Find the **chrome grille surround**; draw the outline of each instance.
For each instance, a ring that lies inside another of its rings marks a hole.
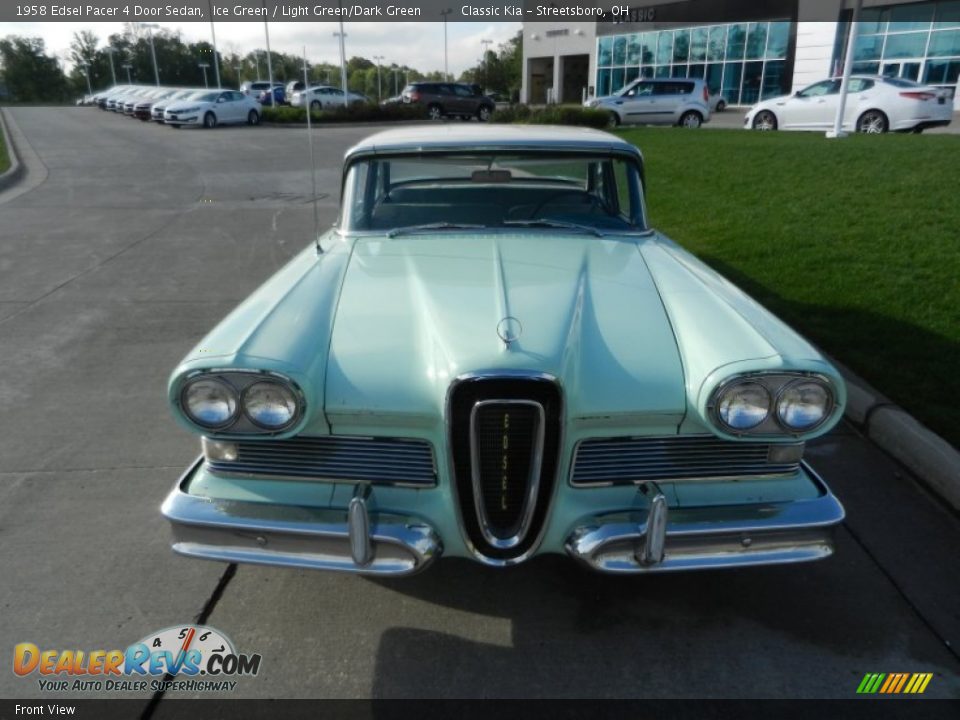
[[[207,459],[207,467],[214,473],[245,476],[332,482],[363,482],[409,487],[435,487],[438,481],[433,447],[428,441],[416,439],[333,436],[298,436],[293,438],[268,440],[246,439],[236,441],[237,459],[233,461]]]
[[[712,435],[673,435],[667,436],[604,438],[591,438],[582,440],[577,444],[571,465],[570,484],[579,487],[596,487],[649,482],[697,481],[715,481],[746,477],[763,477],[792,475],[799,471],[800,461],[769,463],[768,456],[773,444],[724,440]],[[787,443],[791,446],[802,446],[802,443]]]

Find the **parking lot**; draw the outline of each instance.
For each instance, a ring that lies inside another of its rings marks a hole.
[[[443,558],[422,576],[389,580],[199,562],[173,557],[159,505],[182,470],[198,455],[198,442],[172,421],[165,400],[167,374],[210,327],[311,240],[310,178],[306,130],[244,126],[178,131],[87,108],[18,108],[4,111],[28,177],[0,195],[0,573],[0,651],[27,640],[43,648],[122,648],[159,629],[199,620],[230,636],[239,651],[264,656],[259,676],[242,679],[230,697],[620,697],[851,698],[867,672],[933,672],[925,697],[960,698],[960,522],[903,470],[845,424],[809,449],[807,456],[848,509],[834,558],[820,563],[762,569],[622,578],[589,574],[562,557],[545,557],[505,571]],[[321,224],[333,223],[338,203],[340,158],[350,145],[377,127],[322,127],[314,130]],[[0,697],[48,697],[35,680],[0,672]]]

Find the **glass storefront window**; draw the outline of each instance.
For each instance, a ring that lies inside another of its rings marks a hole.
[[[597,62],[599,67],[608,66],[611,64],[612,56],[613,38],[609,36],[599,38],[598,47],[598,58]]]
[[[887,19],[888,11],[880,8],[866,8],[861,11],[858,24],[858,35],[873,34],[885,32],[887,24]]]
[[[722,61],[724,58],[726,42],[726,26],[718,26],[710,28],[709,33],[707,59],[711,61]]]
[[[671,62],[673,54],[673,33],[670,31],[661,31],[658,35],[658,41],[657,54],[656,58],[658,63],[662,64]]]
[[[690,32],[686,30],[679,30],[674,33],[673,46],[673,63],[687,62],[689,57],[690,43]]]
[[[928,60],[926,63],[923,82],[929,84],[956,84],[960,75],[960,59],[956,60]]]
[[[626,64],[629,66],[639,66],[640,62],[640,34],[633,34],[628,37],[627,41]]]
[[[656,56],[656,49],[657,35],[654,31],[649,33],[644,33],[641,37],[641,61],[642,65],[651,65],[655,62]]]
[[[785,58],[787,54],[790,32],[790,22],[772,22],[769,26],[769,30],[767,42],[766,58],[770,59]]]
[[[934,14],[934,2],[925,3],[911,3],[907,5],[894,6],[889,9],[890,13],[889,17],[890,21],[888,32],[904,32],[916,30],[928,30]]]
[[[762,59],[765,55],[767,31],[768,23],[750,23],[747,41],[747,48],[746,53],[748,59]]]
[[[626,54],[627,36],[616,36],[614,40],[612,65],[624,65],[626,61]]]
[[[712,63],[707,66],[706,79],[707,85],[711,93],[715,94],[721,91],[723,74],[723,65],[720,63]]]
[[[663,65],[655,67],[655,78],[669,78],[671,69],[669,65]]]
[[[740,100],[742,104],[754,104],[759,100],[760,95],[763,66],[763,62],[748,62],[744,64],[743,81]]]
[[[707,48],[707,40],[708,32],[706,28],[697,28],[692,30],[691,35],[690,58],[690,62],[702,62],[706,60]]]
[[[783,94],[784,80],[784,74],[786,67],[786,60],[777,60],[765,63],[763,76],[763,80],[761,94],[761,99],[765,99],[778,96]]]
[[[726,63],[724,67],[723,88],[723,94],[729,104],[740,104],[740,87],[743,64],[738,62]]]
[[[928,32],[912,32],[914,33],[896,34],[887,35],[883,56],[886,59],[915,57],[920,56],[924,56],[926,48]]]
[[[935,16],[935,22],[940,26],[960,25],[960,0],[948,0],[950,1],[938,3]]]
[[[860,36],[856,38],[854,49],[854,61],[862,61],[879,59],[882,53],[884,36],[880,35],[873,35],[869,36]]]
[[[852,66],[852,71],[853,73],[874,75],[879,73],[880,64],[877,62],[854,62]]]
[[[611,71],[608,69],[600,69],[598,72],[598,77],[596,95],[599,97],[608,95],[611,93],[610,86],[610,79]]]
[[[627,67],[625,74],[625,80],[624,84],[627,85],[639,77],[640,70],[639,67]]]
[[[615,93],[622,89],[625,83],[625,77],[624,68],[614,68],[611,73],[611,93]]]
[[[687,77],[698,78],[703,78],[705,74],[705,66],[701,64],[694,65],[690,65]]]
[[[726,60],[738,60],[743,59],[744,55],[746,40],[746,30],[747,26],[743,24],[734,24],[729,27],[727,35],[727,47]]]
[[[960,30],[945,30],[931,33],[929,47],[927,55],[931,57],[960,56]]]

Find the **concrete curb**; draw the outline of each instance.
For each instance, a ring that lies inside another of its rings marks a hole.
[[[960,452],[945,440],[924,426],[913,417],[859,377],[844,365],[831,358],[832,362],[842,374],[847,384],[848,400],[845,416],[875,444],[918,476],[933,491],[954,509],[960,511]]]
[[[15,148],[12,142],[11,136],[7,128],[4,109],[0,109],[0,128],[10,161],[10,166],[4,173],[0,174],[0,192],[13,185],[21,179],[25,172],[25,167],[20,161]]]

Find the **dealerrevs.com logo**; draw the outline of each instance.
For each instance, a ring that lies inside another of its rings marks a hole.
[[[40,690],[55,692],[69,691],[114,692],[173,690],[194,691],[232,691],[237,685],[236,677],[258,675],[262,655],[237,653],[231,641],[222,632],[210,627],[186,625],[167,628],[147,636],[123,650],[77,650],[41,649],[34,643],[24,642],[14,647],[13,672],[20,677],[36,676]]]

